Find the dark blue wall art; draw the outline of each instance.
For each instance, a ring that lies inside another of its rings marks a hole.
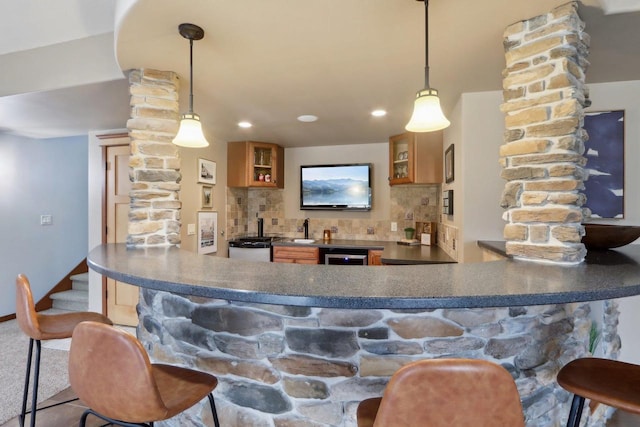
[[[593,218],[624,218],[624,110],[615,110],[617,111],[591,112],[585,114],[584,127],[590,137],[585,143],[585,156],[587,160],[586,168],[589,172],[589,177],[585,184],[585,193],[587,197],[586,206],[591,210]]]

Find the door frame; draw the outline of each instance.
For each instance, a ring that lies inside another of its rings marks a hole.
[[[88,161],[89,197],[88,217],[89,226],[88,241],[89,245],[88,250],[90,251],[99,245],[106,243],[106,226],[107,222],[106,201],[106,179],[107,147],[117,145],[130,145],[128,130],[115,130],[111,131],[89,134],[89,157]],[[105,277],[90,269],[89,274],[89,310],[107,314],[107,302],[106,298],[107,286]]]

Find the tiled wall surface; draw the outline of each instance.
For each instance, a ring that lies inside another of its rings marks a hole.
[[[311,219],[310,238],[320,239],[324,229],[331,229],[333,238],[346,239],[394,241],[404,238],[403,228],[414,227],[416,221],[438,222],[438,198],[440,185],[412,185],[410,186],[395,186],[391,188],[390,207],[390,218],[383,220],[357,219]],[[227,188],[227,223],[226,232],[229,239],[241,235],[257,233],[257,217],[264,218],[264,234],[274,234],[286,237],[301,237],[303,218],[286,218],[283,197],[283,190],[272,189],[236,188]],[[391,232],[391,222],[397,222],[397,232]]]

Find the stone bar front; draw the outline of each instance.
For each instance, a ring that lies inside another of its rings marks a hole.
[[[371,267],[256,263],[216,257],[205,257],[175,248],[128,248],[123,244],[103,244],[89,253],[89,268],[119,281],[141,286],[139,337],[154,360],[189,366],[211,372],[221,380],[215,394],[224,426],[355,426],[355,408],[361,399],[381,395],[387,381],[397,368],[413,360],[441,357],[467,357],[485,359],[505,366],[514,376],[521,396],[528,426],[563,426],[569,411],[569,395],[554,382],[558,369],[571,360],[588,354],[590,322],[588,301],[605,301],[605,317],[601,326],[606,356],[615,355],[620,343],[615,330],[617,306],[605,300],[640,294],[640,246],[628,246],[615,251],[593,252],[578,266],[541,265],[512,259],[485,263]],[[164,425],[211,425],[209,412],[203,405]]]
[[[365,398],[381,396],[389,377],[404,364],[425,358],[462,357],[488,360],[504,366],[514,377],[520,391],[528,427],[561,425],[568,414],[569,394],[556,385],[555,376],[561,366],[578,357],[586,355],[590,328],[589,305],[577,303],[506,308],[411,310],[361,309],[357,310],[258,304],[192,297],[145,289],[141,299],[139,336],[155,361],[192,367],[217,375],[220,382],[215,394],[221,421],[225,426],[309,426],[356,426],[356,405]],[[210,415],[208,405],[203,406],[171,421],[165,425],[183,426]],[[202,425],[212,425],[206,417]]]

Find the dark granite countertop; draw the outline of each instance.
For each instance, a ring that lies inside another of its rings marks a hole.
[[[272,242],[272,246],[289,246],[331,248],[356,249],[370,249],[383,251],[381,260],[383,264],[395,265],[430,264],[453,263],[457,262],[448,255],[444,250],[437,246],[416,245],[412,246],[399,244],[397,242],[364,240],[352,240],[332,239],[328,241],[317,240],[312,243],[296,243],[290,238]]]
[[[212,256],[203,256],[174,247],[164,248],[129,249],[123,244],[104,244],[91,251],[87,259],[90,268],[111,278],[142,287],[190,295],[246,302],[286,305],[358,309],[379,308],[403,309],[440,308],[465,308],[534,305],[609,299],[640,294],[640,245],[629,245],[614,251],[590,252],[585,263],[573,266],[564,266],[521,261],[509,259],[482,263],[389,266],[372,267],[367,266],[306,265],[271,263],[257,263]]]

